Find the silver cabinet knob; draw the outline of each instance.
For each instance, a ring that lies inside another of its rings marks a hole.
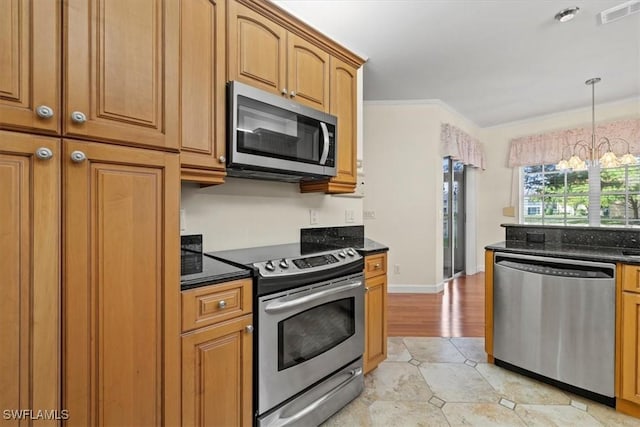
[[[365,287],[365,292],[369,292],[369,287]]]
[[[71,153],[71,160],[75,163],[80,163],[86,160],[86,154],[81,151],[76,150]]]
[[[36,108],[36,113],[39,117],[44,119],[48,119],[54,116],[54,110],[50,107],[45,105],[41,105]]]
[[[42,160],[48,160],[52,158],[53,157],[53,153],[51,149],[45,147],[41,147],[37,149],[35,153],[36,157]]]
[[[224,164],[226,161],[226,157],[224,156],[219,156],[218,161],[220,162],[218,163]]]
[[[84,113],[77,111],[75,111],[71,113],[71,119],[74,123],[81,124],[86,122],[86,116]]]
[[[287,93],[287,89],[285,88],[283,88],[281,92],[283,94],[281,95],[286,95]]]
[[[247,325],[245,328],[246,332],[248,333],[252,333],[254,329],[252,325]]]
[[[290,94],[291,97],[295,97],[296,95],[295,91],[291,91]]]
[[[219,300],[218,306],[220,309],[224,309],[227,305],[226,301],[222,300],[220,302]]]

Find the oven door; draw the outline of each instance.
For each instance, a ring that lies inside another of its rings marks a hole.
[[[262,414],[363,355],[364,345],[364,278],[361,273],[351,276],[261,297],[258,302],[258,414]]]

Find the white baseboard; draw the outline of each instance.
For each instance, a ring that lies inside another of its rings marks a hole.
[[[477,266],[477,271],[480,272],[485,272],[485,265],[483,264]]]
[[[444,283],[442,282],[437,284],[417,284],[413,285],[403,284],[389,284],[387,289],[388,293],[436,293],[440,292],[444,290]]]

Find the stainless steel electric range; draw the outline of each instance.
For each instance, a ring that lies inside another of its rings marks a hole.
[[[288,244],[210,253],[213,257],[241,266],[249,266],[255,271],[254,294],[254,364],[255,368],[254,395],[255,424],[259,426],[305,426],[318,425],[361,393],[363,386],[362,356],[364,348],[364,258],[352,248],[319,251],[312,245]]]

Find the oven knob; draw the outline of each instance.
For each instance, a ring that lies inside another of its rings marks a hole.
[[[289,264],[286,259],[282,259],[279,263],[279,266],[284,269],[287,269],[289,266]]]
[[[341,258],[345,258],[346,256],[345,252],[344,251],[340,251],[338,254]]]
[[[267,261],[265,264],[265,268],[269,271],[274,271],[275,269],[275,267],[272,261]]]
[[[349,248],[348,250],[347,248],[347,254],[351,257],[353,257],[355,255],[355,251],[353,249]]]

